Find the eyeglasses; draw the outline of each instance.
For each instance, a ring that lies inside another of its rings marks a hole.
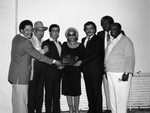
[[[68,34],[68,36],[75,36],[75,34]]]

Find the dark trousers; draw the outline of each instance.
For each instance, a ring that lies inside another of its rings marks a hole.
[[[54,79],[52,80],[48,78],[45,80],[45,101],[46,113],[60,113],[60,78]]]
[[[86,90],[88,102],[88,106],[89,108],[88,113],[102,113],[103,109],[102,111],[103,106],[102,108],[103,104],[101,103],[103,103],[102,98],[102,87],[101,89],[102,85],[102,78],[103,76],[101,74],[97,75],[91,74],[93,75],[88,75],[91,73],[86,72],[85,74],[84,72],[84,77]]]
[[[43,68],[44,64],[40,62],[36,61],[34,63],[34,72],[33,81],[32,79],[29,83],[28,94],[28,113],[34,113],[35,110],[36,112],[37,113],[42,113],[43,98],[44,86],[44,73]]]

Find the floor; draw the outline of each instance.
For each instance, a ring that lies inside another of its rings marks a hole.
[[[128,113],[150,113],[150,108],[148,109],[136,109],[128,110]],[[67,111],[63,111],[60,113],[70,113]],[[87,111],[80,111],[80,113],[87,113]]]

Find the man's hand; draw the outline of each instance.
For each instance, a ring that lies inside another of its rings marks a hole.
[[[80,60],[76,62],[73,66],[80,66],[82,63],[82,61]]]
[[[63,64],[62,66],[57,68],[57,69],[62,70],[65,66]]]
[[[43,48],[43,49],[46,54],[49,50],[47,45],[46,44]]]
[[[53,63],[59,67],[63,67],[63,65],[60,61],[56,60],[55,59],[55,63]]]
[[[124,73],[122,76],[122,81],[128,81],[129,75],[129,73]]]

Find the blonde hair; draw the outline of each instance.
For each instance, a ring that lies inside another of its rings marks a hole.
[[[68,36],[69,32],[73,31],[75,33],[76,41],[78,40],[79,34],[76,28],[72,27],[70,27],[66,30],[65,35],[68,40]]]

